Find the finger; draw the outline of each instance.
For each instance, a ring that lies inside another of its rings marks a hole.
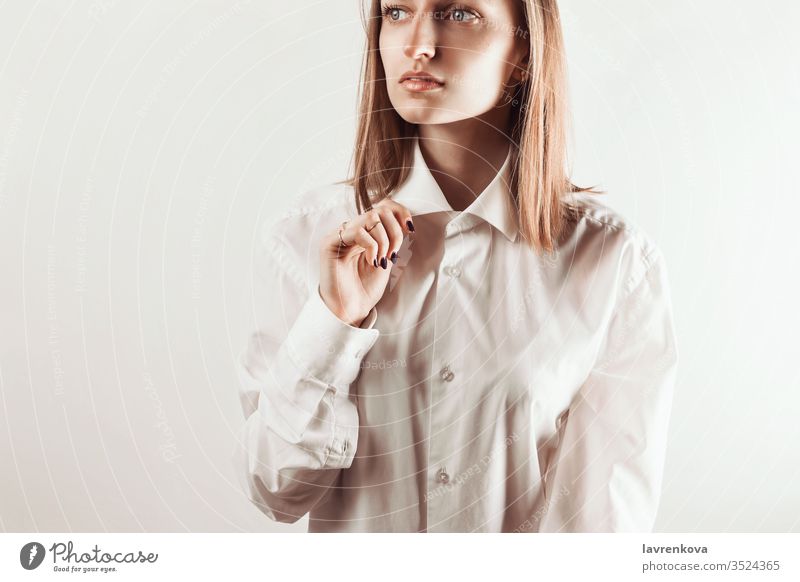
[[[386,269],[388,265],[388,259],[387,255],[389,247],[390,241],[382,221],[379,221],[375,226],[367,231],[370,236],[377,242],[378,248],[377,253],[375,258],[379,266]]]
[[[404,233],[409,233],[414,232],[413,227],[413,222],[411,213],[408,208],[388,198],[380,201],[376,206],[382,205],[388,210],[389,210],[398,222]]]
[[[363,226],[358,228],[354,236],[356,244],[364,249],[374,267],[374,259],[378,253],[378,243],[368,233]]]
[[[359,227],[358,225],[349,220],[343,223],[344,228],[340,227],[328,237],[329,245],[337,249],[342,254],[348,254],[356,246],[355,235]]]
[[[396,264],[397,258],[397,253],[402,245],[404,237],[404,231],[395,214],[387,207],[382,213],[382,222],[389,239],[389,246],[387,250],[387,260],[391,261]]]
[[[379,208],[373,208],[359,215],[355,220],[356,224],[366,229],[368,234],[377,228],[377,225],[382,223],[382,219]],[[370,256],[370,258],[374,265],[379,265],[380,259],[385,252],[387,244],[383,249],[381,249],[382,239],[378,237],[372,237],[377,246],[375,253]]]
[[[363,228],[364,222],[360,216],[345,222],[345,228],[333,235],[331,239],[332,243],[339,248],[342,253],[349,251],[358,250],[360,246],[358,239],[359,230]]]

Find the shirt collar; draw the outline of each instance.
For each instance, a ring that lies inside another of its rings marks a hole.
[[[479,196],[460,214],[476,216],[498,229],[512,242],[516,240],[518,229],[517,210],[510,191],[511,152],[510,150],[499,172]],[[414,146],[413,165],[407,180],[391,194],[391,199],[408,208],[412,216],[453,210],[430,171],[421,152],[418,136],[413,136]]]

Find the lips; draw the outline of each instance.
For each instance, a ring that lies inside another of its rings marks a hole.
[[[407,71],[400,78],[399,82],[402,83],[408,80],[416,80],[431,83],[444,84],[444,81],[436,77],[431,74],[424,71]]]

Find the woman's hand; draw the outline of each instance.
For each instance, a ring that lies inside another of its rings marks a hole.
[[[390,269],[397,259],[396,254],[402,244],[405,232],[413,232],[410,212],[403,206],[389,199],[384,199],[374,205],[373,209],[347,221],[340,237],[347,247],[341,245],[338,229],[323,238],[320,253],[320,294],[325,304],[338,318],[352,326],[358,327],[381,298],[389,281]]]

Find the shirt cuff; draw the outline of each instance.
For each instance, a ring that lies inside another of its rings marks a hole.
[[[330,393],[330,404],[335,418],[332,439],[327,449],[328,453],[325,462],[326,468],[349,468],[352,464],[356,451],[356,445],[358,441],[359,427],[359,419],[356,407],[348,398],[338,394]]]
[[[372,328],[378,313],[374,307],[362,323],[362,327],[354,327],[339,319],[322,300],[317,287],[303,307],[297,319],[287,335],[287,347],[289,356],[301,367],[304,373],[336,388],[338,393],[344,395],[349,394],[349,387],[359,374],[361,361],[377,340],[380,334],[379,330]]]

